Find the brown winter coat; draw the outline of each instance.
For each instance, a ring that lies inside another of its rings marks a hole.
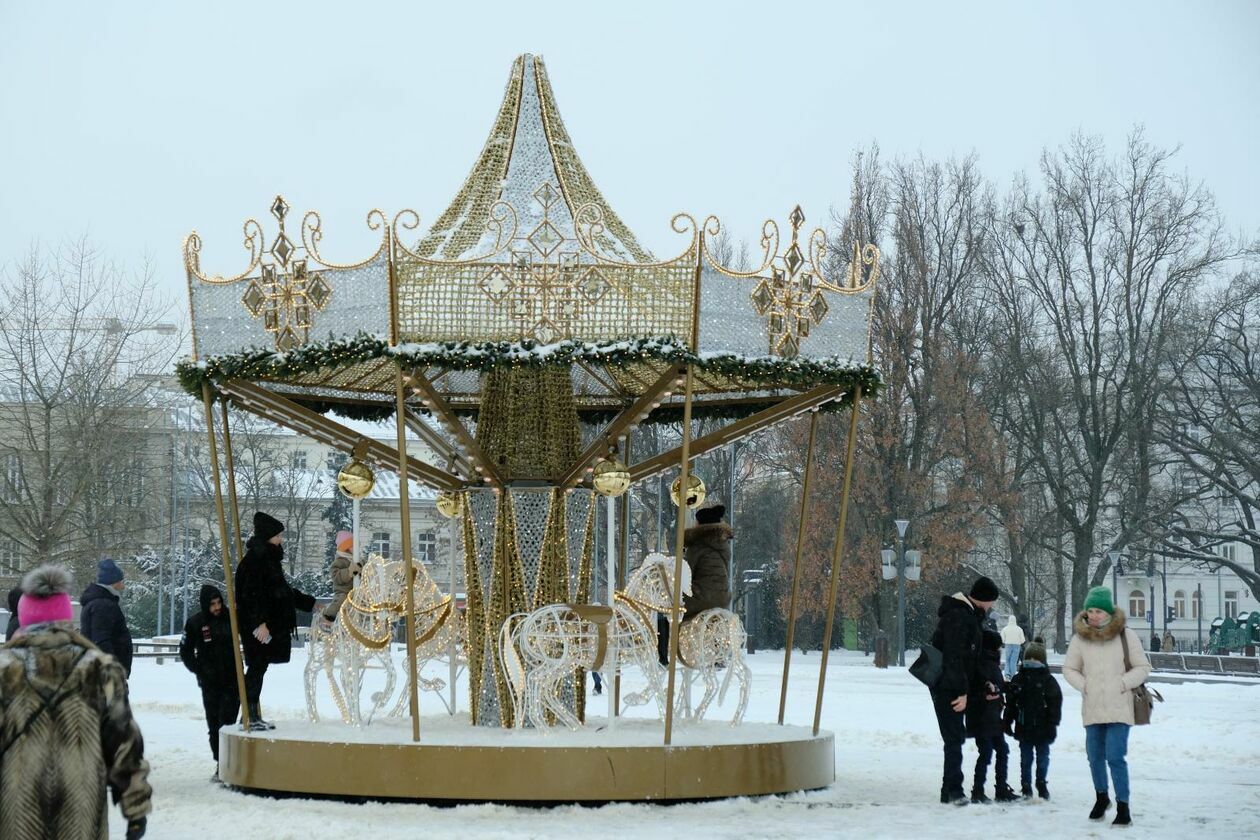
[[[716,608],[728,608],[730,603],[728,568],[732,530],[725,522],[697,525],[687,529],[684,536],[684,558],[690,567],[692,595],[684,596],[685,610],[684,620],[689,620],[704,610]]]
[[[1136,634],[1126,627],[1126,617],[1123,610],[1114,608],[1110,623],[1100,628],[1089,626],[1084,610],[1077,615],[1073,624],[1074,633],[1064,660],[1062,670],[1065,680],[1082,693],[1082,716],[1084,725],[1112,723],[1134,724],[1133,690],[1147,679],[1151,671],[1151,666]],[[1125,669],[1121,632],[1127,636],[1131,669]]]
[[[106,787],[128,821],[150,813],[149,765],[143,758],[143,740],[129,708],[126,677],[121,665],[64,624],[36,625],[0,649],[0,836],[6,840],[108,840]],[[53,701],[36,717],[46,698]]]
[[[342,604],[355,585],[355,580],[362,567],[356,562],[352,562],[350,554],[337,552],[331,565],[330,570],[334,595],[333,599],[322,611],[324,617],[334,621]]]

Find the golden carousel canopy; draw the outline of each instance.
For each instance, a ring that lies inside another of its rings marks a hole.
[[[829,258],[830,246],[822,229],[807,230],[801,208],[790,210],[785,228],[767,220],[761,231],[759,265],[743,272],[718,263],[712,247],[721,223],[679,213],[670,223],[682,242],[678,255],[662,260],[647,251],[605,200],[578,156],[558,111],[542,59],[526,54],[516,59],[488,139],[458,195],[424,234],[415,211],[368,213],[368,226],[382,235],[376,252],[361,262],[341,265],[322,256],[322,219],[312,210],[297,225],[288,204],[278,195],[270,208],[272,234],[252,218],[243,225],[249,265],[232,277],[206,273],[200,264],[201,237],[192,232],[184,244],[193,325],[193,357],[178,367],[183,386],[198,394],[206,381],[238,402],[293,404],[307,411],[369,417],[393,412],[397,371],[404,371],[419,413],[479,414],[484,400],[515,386],[493,381],[506,370],[547,370],[531,387],[562,391],[563,408],[586,421],[631,416],[633,423],[678,419],[682,402],[680,374],[689,363],[694,371],[693,415],[741,416],[788,402],[795,412],[844,401],[857,385],[870,395],[880,383],[869,363],[869,323],[879,258],[873,246],[845,243],[841,260]],[[823,266],[848,264],[840,276],[828,276]]]

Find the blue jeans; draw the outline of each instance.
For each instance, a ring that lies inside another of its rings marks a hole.
[[[1111,780],[1114,786],[1116,801],[1129,803],[1129,779],[1126,757],[1130,725],[1121,723],[1086,725],[1086,752],[1096,793],[1108,792],[1107,772],[1110,767]]]
[[[1036,742],[1024,741],[1020,744],[1021,774],[1021,790],[1027,791],[1032,789],[1033,776],[1032,771],[1035,752],[1036,764],[1036,782],[1044,785],[1047,781],[1050,758],[1050,742]]]
[[[1007,644],[1004,648],[1004,674],[1008,680],[1015,675],[1019,668],[1019,657],[1021,649],[1021,645],[1011,644]]]

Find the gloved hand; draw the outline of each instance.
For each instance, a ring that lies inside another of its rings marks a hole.
[[[128,822],[127,828],[125,836],[126,840],[140,840],[145,834],[147,822],[147,818],[142,816]]]

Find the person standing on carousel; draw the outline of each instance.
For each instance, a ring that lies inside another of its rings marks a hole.
[[[246,543],[246,552],[236,572],[235,591],[246,667],[245,682],[251,730],[274,729],[274,725],[262,719],[260,708],[260,698],[266,671],[271,664],[282,664],[290,661],[292,638],[297,626],[296,610],[312,611],[316,604],[314,597],[291,587],[284,574],[283,523],[260,511],[253,516],[254,533]]]
[[[731,596],[728,569],[733,531],[722,519],[726,511],[725,505],[716,505],[696,511],[696,525],[686,529],[684,536],[684,559],[691,571],[691,594],[683,596],[683,622],[689,621],[705,610],[717,608],[729,608]],[[663,665],[668,665],[669,627],[667,617],[662,616],[658,623],[658,654]]]

